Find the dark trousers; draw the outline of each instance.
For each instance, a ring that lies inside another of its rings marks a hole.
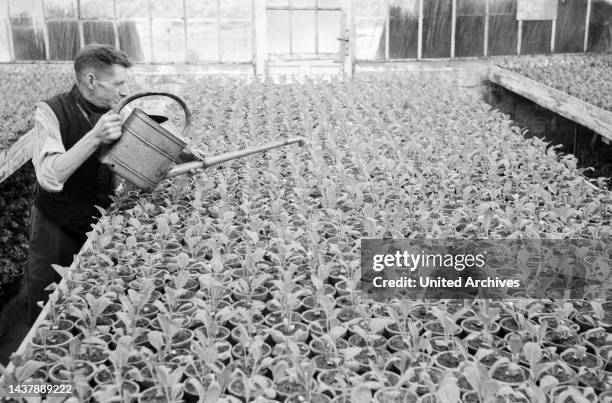
[[[46,304],[49,292],[44,289],[54,282],[59,284],[61,277],[50,265],[55,264],[65,267],[69,267],[74,259],[74,255],[79,252],[86,239],[85,234],[79,234],[63,229],[54,223],[41,211],[34,205],[31,211],[29,242],[28,265],[26,274],[27,278],[28,307],[30,322],[33,323],[42,309],[36,305],[39,300]]]

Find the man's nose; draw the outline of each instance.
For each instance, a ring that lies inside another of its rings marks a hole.
[[[130,91],[129,86],[126,84],[125,84],[121,86],[119,90],[119,95],[123,98],[129,95]]]

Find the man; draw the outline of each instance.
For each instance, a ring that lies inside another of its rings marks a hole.
[[[35,141],[32,159],[37,179],[30,223],[30,243],[27,273],[27,285],[30,308],[30,320],[34,320],[39,310],[35,302],[48,299],[44,289],[52,282],[59,282],[60,276],[51,268],[51,263],[68,267],[86,240],[86,233],[99,215],[96,205],[106,209],[111,203],[110,195],[114,194],[114,174],[97,160],[101,145],[113,143],[121,136],[121,117],[111,109],[128,94],[127,79],[127,70],[132,64],[124,53],[108,45],[92,44],[83,48],[75,58],[74,65],[76,83],[71,90],[39,103],[35,112]]]

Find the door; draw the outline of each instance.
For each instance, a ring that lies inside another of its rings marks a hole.
[[[266,26],[266,72],[271,75],[289,74],[294,75],[327,75],[349,73],[353,66],[350,62],[349,27],[350,0],[266,0],[265,14]]]

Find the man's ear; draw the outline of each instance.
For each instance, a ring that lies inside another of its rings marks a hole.
[[[92,71],[87,71],[83,73],[81,78],[83,83],[88,89],[93,90],[94,88],[94,81],[96,78]]]

